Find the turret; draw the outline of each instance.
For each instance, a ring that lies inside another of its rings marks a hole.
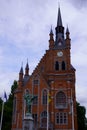
[[[70,34],[68,26],[67,25],[66,32],[66,46],[70,48],[71,46],[71,42],[70,44],[71,39],[70,38]]]
[[[19,78],[18,85],[19,89],[23,84],[23,74],[24,76],[23,72],[23,68],[22,65],[19,73]]]
[[[49,47],[51,50],[54,46],[54,39],[53,35],[55,34],[53,34],[52,25],[51,28],[49,36],[50,36],[49,43]]]
[[[22,81],[23,79],[23,67],[21,67],[19,74],[19,81]]]

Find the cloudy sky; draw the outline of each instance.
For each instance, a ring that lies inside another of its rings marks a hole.
[[[25,66],[28,58],[28,60],[30,68],[30,72],[31,74],[33,70],[41,58],[44,54],[46,49],[48,49],[49,32],[50,30],[51,24],[53,28],[53,32],[55,33],[55,29],[57,22],[58,0],[4,0],[0,0],[0,96],[2,96],[5,89],[8,94],[10,93],[10,89],[12,84],[15,79],[18,80],[18,74],[22,63],[23,61],[23,67],[25,70]],[[86,78],[87,72],[87,0],[59,0],[60,5],[63,24],[65,28],[69,26],[70,33],[71,39],[71,56],[72,64],[76,69],[76,91],[77,101],[79,102],[87,108],[87,76]]]

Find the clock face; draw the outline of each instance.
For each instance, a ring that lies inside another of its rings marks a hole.
[[[63,44],[60,42],[57,44],[60,46]]]
[[[58,57],[62,57],[63,56],[63,52],[61,51],[56,53],[58,54],[57,55]]]

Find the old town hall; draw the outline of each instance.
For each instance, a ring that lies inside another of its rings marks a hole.
[[[49,35],[49,48],[45,53],[31,75],[29,75],[29,69],[28,61],[25,68],[25,73],[23,73],[23,68],[22,66],[19,73],[18,88],[14,91],[13,111],[12,126],[12,130],[23,130],[23,120],[25,116],[26,110],[26,108],[24,96],[25,93],[29,93],[34,95],[38,98],[35,98],[32,104],[31,110],[34,121],[34,130],[46,130],[48,124],[48,129],[51,130],[77,130],[77,122],[76,103],[75,82],[76,81],[75,76],[75,68],[72,66],[71,61],[71,52],[70,54],[71,44],[70,33],[68,27],[67,27],[65,31],[63,26],[60,8],[58,8],[58,12],[57,25],[55,29],[55,36],[54,36],[52,28],[51,29]],[[46,100],[49,99],[50,101]]]

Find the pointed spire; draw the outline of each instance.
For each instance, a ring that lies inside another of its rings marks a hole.
[[[62,26],[62,21],[61,14],[60,7],[58,7],[58,15],[57,22],[57,26]]]
[[[23,61],[22,64],[19,74],[19,81],[22,81],[23,79]]]
[[[53,35],[52,24],[51,27],[50,32],[49,37],[50,35],[49,43],[49,47],[51,50],[54,46],[54,36],[53,38],[54,33]]]
[[[25,75],[28,76],[29,76],[29,69],[28,60],[27,58],[27,63],[25,69]]]
[[[21,67],[20,72],[21,73],[23,73],[23,67]]]
[[[22,67],[21,65],[20,73],[23,74],[23,61],[22,63]]]
[[[29,69],[28,60],[27,58],[26,70],[27,69]]]
[[[66,38],[70,39],[68,38],[70,38],[69,35],[69,33],[70,35],[68,26],[67,24],[66,33]]]

